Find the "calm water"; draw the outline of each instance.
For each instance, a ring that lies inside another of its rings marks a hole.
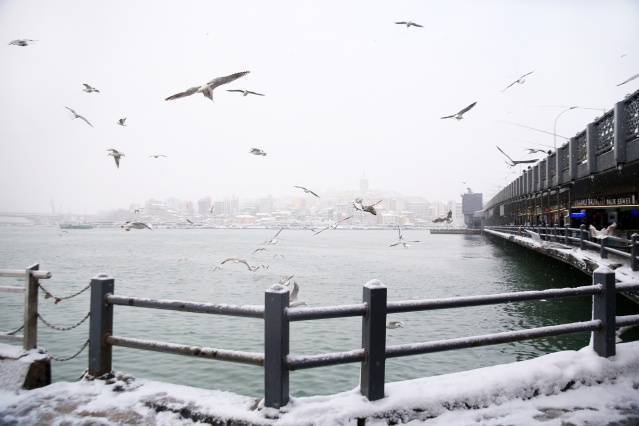
[[[395,231],[333,231],[314,236],[308,231],[283,231],[279,245],[251,257],[252,250],[274,233],[269,230],[164,230],[124,232],[118,229],[70,230],[66,235],[53,228],[0,228],[0,268],[22,268],[39,261],[42,269],[53,272],[53,278],[42,283],[55,294],[67,295],[87,285],[91,277],[102,271],[114,277],[116,294],[233,304],[263,304],[263,291],[285,274],[294,274],[300,286],[300,298],[313,306],[360,302],[363,284],[376,277],[387,285],[389,300],[443,297],[581,285],[590,283],[587,276],[511,245],[491,242],[482,236],[428,235],[423,231],[405,231],[407,239],[423,240],[408,249],[387,247],[396,237]],[[590,319],[590,300],[580,299],[559,301],[516,303],[506,305],[392,315],[388,318],[402,320],[406,327],[388,331],[387,344],[411,343]],[[262,320],[183,313],[116,306],[113,332],[117,335],[239,350],[262,352],[263,326]],[[113,368],[142,377],[257,396],[262,392],[263,374],[257,367],[114,347]],[[587,335],[578,335],[390,360],[386,363],[388,381],[403,380],[526,359],[552,351],[578,348],[587,344]],[[360,346],[360,317],[292,323],[290,353],[307,354],[355,349]],[[353,389],[359,380],[358,364],[292,372],[291,391],[294,395],[320,394]],[[55,356],[66,356],[76,351],[88,336],[88,322],[73,331],[60,332],[39,326],[39,344]],[[89,310],[88,293],[56,305],[49,300],[40,299],[40,312],[48,321],[67,326],[82,318]],[[21,323],[22,298],[18,295],[0,293],[0,330],[5,331]],[[77,360],[53,364],[54,380],[74,380],[85,370],[87,363],[86,351]],[[270,270],[251,273],[241,265],[226,265],[222,271],[213,271],[213,265],[228,256],[243,256],[253,262],[271,264]],[[13,284],[14,279],[3,279],[2,285]],[[285,255],[274,260],[273,254]]]

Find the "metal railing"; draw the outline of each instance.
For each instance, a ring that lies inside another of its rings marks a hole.
[[[384,397],[386,359],[391,358],[490,345],[583,332],[591,332],[594,351],[605,358],[615,354],[615,329],[623,325],[639,325],[639,315],[616,317],[616,293],[639,290],[639,283],[616,284],[614,271],[602,268],[594,271],[592,285],[578,287],[447,298],[387,302],[387,288],[376,279],[364,285],[362,303],[336,306],[312,307],[289,307],[289,287],[276,284],[265,291],[265,306],[250,306],[201,303],[114,295],[114,279],[102,274],[91,280],[91,305],[88,373],[96,378],[112,371],[112,346],[118,346],[255,365],[264,368],[264,402],[267,407],[280,408],[289,402],[289,373],[295,370],[350,363],[360,363],[360,392],[370,400],[376,400]],[[386,316],[404,312],[427,311],[528,301],[569,298],[592,296],[592,320],[482,335],[386,346]],[[264,319],[264,352],[248,352],[137,339],[113,335],[113,313],[115,305]],[[308,355],[290,354],[289,331],[291,322],[347,317],[362,316],[362,347],[348,351]]]
[[[25,298],[24,302],[23,324],[14,330],[6,332],[0,332],[0,341],[21,342],[24,349],[29,350],[37,347],[38,298],[39,280],[51,278],[51,272],[39,271],[39,264],[35,264],[23,270],[14,270],[0,269],[0,277],[13,278],[25,278],[24,286],[0,286],[0,292],[11,293],[23,293]],[[22,335],[16,334],[20,331],[24,332]]]
[[[630,239],[627,239],[614,236],[609,236],[599,239],[600,242],[596,242],[591,239],[589,231],[582,225],[578,228],[563,227],[555,226],[515,226],[485,226],[484,229],[506,233],[526,237],[531,237],[526,231],[531,231],[539,234],[542,240],[547,241],[561,243],[568,245],[572,244],[577,245],[583,250],[591,248],[599,251],[600,256],[603,260],[608,257],[608,252],[627,259],[630,261],[630,266],[633,271],[639,271],[639,234],[633,234]],[[611,242],[617,243],[618,247],[611,247]]]

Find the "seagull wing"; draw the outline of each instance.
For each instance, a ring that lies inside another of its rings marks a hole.
[[[507,86],[507,87],[502,90],[502,92],[504,92],[511,87],[517,83],[517,80],[514,81]]]
[[[83,86],[88,90],[94,89],[93,87],[88,84],[84,83],[83,82]]]
[[[404,21],[399,21],[401,22],[395,22],[395,24],[405,25],[408,23]]]
[[[606,234],[610,236],[612,236],[617,225],[616,222],[606,228]]]
[[[512,162],[510,163],[514,163],[514,159],[513,161],[512,158],[505,153],[499,146],[496,146],[499,151],[506,157]]]
[[[189,96],[197,92],[200,88],[200,86],[195,86],[190,88],[183,92],[178,93],[168,97],[165,100],[167,101]]]
[[[243,261],[244,260],[236,257],[231,257],[222,261],[221,264],[224,264],[228,262],[234,262],[234,263]]]
[[[457,115],[462,115],[470,110],[475,106],[477,102],[474,102],[472,103],[458,112]]]
[[[265,95],[260,93],[251,91],[247,91],[248,94],[251,94],[259,96],[265,96]]]
[[[237,89],[227,89],[228,92],[232,92],[243,93],[244,91],[245,90]]]
[[[533,71],[531,71],[527,73],[526,73],[519,78],[520,79],[522,79],[534,73],[534,69]]]
[[[318,198],[320,198],[320,196],[314,192],[310,190],[308,190],[309,193]]]
[[[312,235],[317,235],[330,228],[330,226],[328,227],[326,227],[319,230],[313,233],[315,234]]]
[[[423,28],[423,26],[419,24],[415,23],[411,23],[411,26],[420,27],[418,28]]]
[[[113,155],[114,161],[115,159],[116,167],[119,168],[119,164],[120,156],[118,155]]]
[[[389,245],[389,247],[394,247],[403,243],[400,241]]]
[[[284,229],[282,228],[281,227],[271,239],[272,240],[278,237],[282,231]]]
[[[534,159],[530,160],[519,160],[513,161],[513,163],[514,165],[519,164],[525,164],[534,163],[538,161],[537,159]]]
[[[94,127],[86,118],[80,115],[78,115],[77,118],[79,118],[89,125],[89,126]]]
[[[635,74],[626,80],[616,85],[619,86],[620,86],[629,82],[639,77],[639,74]]]
[[[441,117],[441,119],[444,119],[453,118],[457,115],[455,114],[451,115]]]
[[[292,283],[292,287],[293,287],[290,293],[289,294],[289,300],[292,301],[296,301],[298,296],[299,291],[299,287],[295,280]]]
[[[398,236],[399,240],[402,240],[403,236],[402,238],[401,229],[399,225],[397,227],[398,232]]]
[[[207,83],[207,85],[211,90],[219,86],[233,81],[249,73],[249,71],[243,71],[226,76],[215,78]]]
[[[71,112],[75,117],[77,114],[72,108],[65,106],[65,108]]]
[[[336,222],[336,224],[338,224],[347,220],[351,219],[354,216],[350,215],[352,216],[349,216],[345,218],[341,219]]]
[[[384,200],[379,200],[379,201],[369,206],[372,207],[373,207],[377,205],[383,201]]]
[[[304,187],[300,186],[298,186],[294,185],[293,187],[301,189],[304,191],[307,191],[308,189]]]

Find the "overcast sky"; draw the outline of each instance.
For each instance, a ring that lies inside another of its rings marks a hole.
[[[533,143],[552,144],[554,137],[498,122],[504,119],[550,130],[562,104],[607,108],[639,87],[639,79],[620,88],[615,85],[639,71],[639,1],[388,1],[207,1],[171,2],[149,1],[0,1],[0,211],[48,211],[51,198],[66,211],[92,212],[170,196],[193,200],[208,195],[218,199],[235,194],[241,198],[291,195],[294,185],[305,185],[321,193],[329,188],[354,189],[364,172],[372,186],[435,200],[456,199],[467,181],[474,190],[492,194],[510,172],[494,145],[498,144],[513,157],[527,157],[522,150]],[[252,71],[248,76],[215,90],[214,103],[199,94],[168,102],[163,98],[219,76],[246,70]],[[590,110],[572,110],[558,121],[558,134],[572,136],[600,113]],[[475,101],[479,103],[461,122],[439,119]],[[245,88],[265,93],[265,97],[246,97],[225,91],[229,88]],[[71,118],[64,105],[72,107],[93,122],[95,129]],[[502,93],[502,89],[521,74],[534,70],[527,82]],[[126,153],[118,170],[105,150],[112,147]],[[29,47],[9,46],[8,42],[19,37],[39,40]],[[407,29],[393,22],[411,19],[424,27]],[[100,88],[101,94],[84,94],[82,82]],[[247,153],[252,146],[264,149],[269,155],[260,158]],[[115,125],[117,118],[128,116],[128,128]],[[167,159],[149,159],[155,152],[168,155]]]

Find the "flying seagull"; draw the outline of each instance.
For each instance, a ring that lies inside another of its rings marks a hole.
[[[88,93],[93,93],[95,92],[100,93],[100,90],[86,83],[83,83],[84,89],[82,90]]]
[[[452,221],[452,210],[449,210],[446,216],[442,217],[439,217],[432,220],[433,223],[439,223],[444,222],[451,223]]]
[[[209,214],[213,214],[214,208],[214,204],[212,204],[209,210]]]
[[[548,152],[542,149],[532,148],[527,148],[528,154],[536,154],[534,153],[548,154]]]
[[[301,189],[307,194],[310,194],[318,198],[321,198],[315,192],[309,189],[302,186],[296,186],[296,185],[293,187]]]
[[[217,87],[222,85],[233,81],[249,73],[249,71],[244,71],[225,76],[216,78],[203,85],[199,86],[195,86],[188,89],[186,91],[175,94],[165,99],[167,101],[189,96],[196,93],[202,93],[203,95],[213,101],[213,90]]]
[[[616,227],[616,223],[614,223],[609,226],[600,230],[598,230],[591,224],[589,227],[590,233],[592,238],[599,239],[604,239],[608,237],[608,236],[612,236]]]
[[[17,40],[13,40],[8,43],[10,45],[14,45],[24,47],[29,45],[29,43],[35,42],[38,40],[28,39],[15,39]]]
[[[280,228],[270,239],[262,243],[264,245],[274,245],[278,243],[279,241],[277,238],[280,234],[284,228]]]
[[[117,124],[124,127],[126,126],[126,121],[127,117],[123,117],[123,118],[118,119]]]
[[[259,266],[252,266],[244,259],[233,257],[232,258],[228,258],[222,261],[221,263],[222,265],[228,262],[236,263],[240,263],[246,265],[249,271],[254,272],[259,269]]]
[[[637,78],[639,78],[639,74],[636,74],[634,75],[622,82],[616,85],[619,86],[620,86],[629,82]]]
[[[538,159],[526,160],[514,160],[503,151],[500,147],[496,146],[499,151],[511,162],[506,164],[512,167],[518,164],[525,164],[534,163],[538,161]]]
[[[341,222],[343,222],[352,218],[353,217],[352,215],[345,218],[341,219],[330,225],[315,232],[314,233],[313,235],[316,235],[326,230],[333,229],[331,230],[337,229],[337,228]]]
[[[370,213],[373,215],[377,215],[377,210],[373,207],[375,206],[383,201],[384,200],[379,200],[379,201],[373,204],[369,205],[365,205],[363,204],[363,200],[360,198],[358,198],[354,200],[352,204],[355,209],[361,211]]]
[[[78,118],[82,120],[89,125],[89,126],[94,127],[86,118],[81,115],[80,115],[73,110],[72,108],[65,106],[66,109],[70,111],[73,115],[74,117],[72,118],[76,119]]]
[[[126,221],[122,226],[121,224],[121,228],[123,228],[127,231],[129,231],[132,229],[147,229],[152,230],[151,226],[145,223],[141,222],[134,222]]]
[[[111,148],[106,151],[110,151],[109,152],[108,156],[113,156],[116,164],[116,167],[119,168],[119,162],[121,157],[125,156],[125,154],[115,149]]]
[[[543,247],[547,248],[564,249],[571,249],[572,247],[558,243],[551,242],[547,241],[541,239],[541,235],[538,233],[532,231],[526,230],[525,230],[533,241],[534,242],[539,244]]]
[[[253,95],[261,96],[265,96],[264,94],[248,90],[244,89],[227,89],[228,92],[242,93],[244,97],[250,94]]]
[[[442,117],[440,118],[443,119],[454,118],[457,120],[461,120],[463,119],[463,115],[470,110],[475,106],[477,102],[474,102],[469,105],[458,112],[454,114]]]
[[[254,254],[255,254],[261,251],[266,251],[267,249],[263,247],[259,247],[261,248],[257,248],[251,253]]]
[[[186,218],[186,222],[192,225],[194,225],[194,221],[193,223],[190,219]]]
[[[400,21],[394,23],[400,25],[404,25],[408,28],[410,28],[412,26],[422,28],[423,26],[414,22],[410,21]]]
[[[501,91],[504,92],[508,89],[516,84],[522,84],[526,82],[525,78],[533,73],[535,71],[531,71],[521,76],[517,79],[511,83],[505,88]]]
[[[259,156],[264,156],[268,155],[261,149],[257,148],[250,148],[252,149],[248,152],[251,154]]]
[[[401,230],[400,226],[398,224],[398,241],[389,245],[389,247],[394,247],[400,245],[401,245],[405,248],[409,247],[410,246],[406,243],[416,243],[420,242],[419,240],[415,240],[411,241],[404,240]]]
[[[394,321],[389,321],[386,326],[387,329],[392,329],[401,328],[405,325],[404,324],[402,321],[398,321],[392,320]]]
[[[153,154],[148,157],[150,158],[154,158],[156,159],[162,157],[166,158],[168,156],[161,154]]]

